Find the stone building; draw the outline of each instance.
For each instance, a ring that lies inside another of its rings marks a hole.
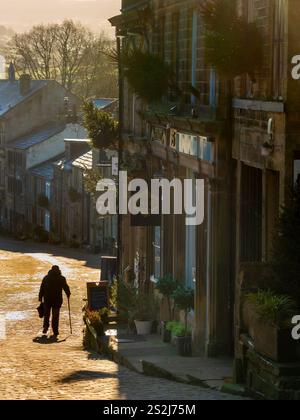
[[[75,119],[80,106],[80,100],[57,82],[49,80],[31,80],[28,75],[22,75],[19,80],[16,80],[14,67],[11,63],[9,67],[9,76],[7,80],[0,80],[0,189],[1,197],[0,212],[1,224],[5,229],[22,230],[24,226],[26,215],[30,211],[24,203],[25,195],[25,179],[22,173],[27,169],[47,161],[63,152],[63,144],[64,136],[68,130],[66,126],[71,119]]]
[[[231,229],[234,207],[232,197],[232,166],[230,130],[227,123],[226,89],[213,70],[206,64],[201,17],[197,1],[190,0],[184,1],[171,0],[159,1],[123,1],[122,15],[111,19],[124,50],[134,45],[160,55],[172,68],[179,94],[172,92],[165,96],[159,105],[147,104],[138,97],[125,79],[122,94],[124,107],[120,110],[124,114],[122,147],[138,160],[142,160],[138,171],[132,171],[132,176],[137,175],[148,180],[154,178],[205,179],[205,222],[200,226],[186,226],[185,215],[172,215],[145,219],[122,215],[121,242],[121,270],[127,272],[130,267],[140,284],[150,288],[151,280],[170,273],[184,285],[195,290],[195,305],[193,325],[194,346],[195,352],[210,355],[232,354],[233,348],[234,258]]]
[[[13,141],[6,144],[6,163],[5,167],[6,185],[4,203],[3,227],[16,234],[21,235],[25,235],[31,232],[34,227],[42,227],[45,231],[50,232],[51,221],[46,201],[51,199],[51,184],[48,179],[45,183],[38,182],[36,183],[31,170],[38,171],[42,174],[44,169],[48,168],[49,160],[58,158],[64,151],[64,138],[80,136],[85,134],[83,127],[78,124],[51,123]]]
[[[234,134],[232,148],[235,170],[236,211],[235,228],[236,235],[235,266],[236,299],[235,336],[236,340],[235,353],[238,366],[241,361],[245,373],[247,364],[246,347],[242,338],[247,331],[243,321],[243,296],[252,288],[259,286],[259,281],[263,276],[266,265],[271,258],[274,228],[279,215],[281,206],[285,204],[292,188],[296,184],[300,171],[299,161],[300,157],[299,114],[300,99],[299,82],[292,77],[293,65],[293,57],[299,55],[300,49],[299,17],[300,7],[299,1],[289,0],[241,0],[237,2],[241,14],[250,22],[256,21],[264,36],[264,66],[261,72],[255,75],[255,80],[251,81],[248,76],[237,78],[235,82],[235,97],[233,102],[234,124]],[[259,370],[248,374],[248,379],[252,376],[253,388],[261,393],[280,392],[276,387],[279,382],[276,376],[272,377],[273,386],[269,384],[271,368],[257,355],[256,361],[259,365]],[[287,369],[286,376],[290,375]]]

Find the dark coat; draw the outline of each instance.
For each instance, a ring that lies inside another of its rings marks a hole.
[[[43,279],[40,290],[39,296],[39,300],[44,302],[46,305],[54,307],[61,307],[63,303],[63,297],[62,292],[64,290],[68,298],[70,297],[71,293],[65,277],[58,273],[55,273],[50,271],[47,276]]]

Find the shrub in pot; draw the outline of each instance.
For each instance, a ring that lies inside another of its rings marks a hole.
[[[291,334],[292,327],[291,322],[292,317],[297,313],[297,307],[294,301],[291,297],[284,295],[279,295],[269,290],[270,291],[259,291],[255,293],[248,294],[246,297],[246,303],[248,306],[248,315],[249,333],[253,339],[255,347],[258,352],[276,362],[282,363],[289,362],[293,362],[297,360],[297,345]]]
[[[173,320],[174,316],[174,308],[172,305],[172,297],[174,292],[175,292],[179,285],[177,280],[173,278],[172,274],[168,274],[157,281],[156,286],[157,289],[166,300],[167,302],[169,314],[168,313],[169,320],[162,320],[162,337],[164,342],[169,343],[171,340],[171,331],[167,327],[167,322]]]
[[[132,311],[132,316],[134,320],[138,336],[139,335],[147,335],[151,334],[153,322],[156,320],[158,308],[157,302],[155,298],[152,294],[148,294],[141,292],[137,292],[136,299],[134,307]]]
[[[85,333],[84,338],[84,344],[86,348],[91,348],[97,351],[102,352],[109,343],[109,337],[105,333],[107,329],[109,322],[109,312],[108,308],[104,308],[98,311],[94,311],[86,308],[84,310],[84,321],[86,325]]]
[[[179,354],[183,356],[192,356],[192,341],[191,332],[188,326],[188,315],[190,311],[194,308],[194,291],[190,289],[186,289],[181,286],[175,290],[172,296],[174,300],[176,307],[180,310],[184,312],[184,328],[175,332],[177,338],[177,342],[178,350]]]
[[[191,329],[183,324],[179,322],[172,321],[167,323],[167,327],[168,331],[174,335],[176,339],[176,343],[178,355],[185,357],[193,355],[192,354],[192,342]]]

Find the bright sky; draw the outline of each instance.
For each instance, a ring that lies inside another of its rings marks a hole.
[[[0,25],[10,26],[16,31],[23,31],[35,24],[50,22],[57,22],[67,18],[78,20],[87,25],[93,30],[98,31],[103,29],[113,36],[113,30],[107,19],[120,13],[121,4],[121,0],[0,0]]]

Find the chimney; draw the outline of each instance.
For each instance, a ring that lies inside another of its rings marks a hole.
[[[16,78],[15,77],[15,68],[13,62],[11,62],[8,69],[8,73],[9,81],[11,82],[15,82]]]
[[[30,91],[31,87],[31,79],[30,75],[24,74],[20,76],[20,81],[19,79],[20,87],[20,92],[22,96],[26,96]]]

